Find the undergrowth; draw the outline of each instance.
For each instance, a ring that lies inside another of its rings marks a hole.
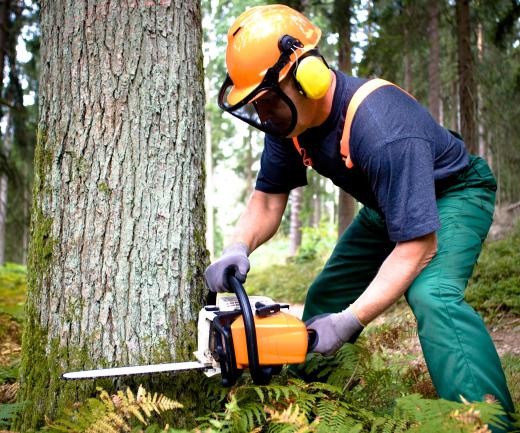
[[[25,266],[11,263],[6,263],[5,265],[0,267],[0,313],[4,313],[8,314],[20,322],[23,317],[23,312],[27,289],[26,278],[27,280],[27,271]]]
[[[360,405],[351,393],[340,386],[320,382],[308,383],[296,378],[282,378],[281,382],[263,386],[245,384],[232,388],[222,401],[223,409],[199,419],[199,425],[191,432],[220,433],[232,433],[265,432],[269,433],[300,432],[397,433],[401,432],[418,433],[458,432],[489,433],[488,424],[500,425],[501,408],[494,402],[471,403],[467,402],[459,403],[442,400],[428,400],[416,393],[398,398],[392,411],[385,414],[378,414],[369,406]],[[59,420],[47,426],[43,431],[55,433],[105,432],[116,433],[127,431],[149,433],[163,432],[170,433],[188,432],[163,425],[156,416],[167,410],[179,407],[174,401],[158,410],[149,407],[145,411],[143,403],[137,404],[139,397],[121,403],[121,398],[132,393],[128,390],[111,397],[103,390],[97,399],[92,399],[65,412]],[[146,391],[141,388],[137,395],[146,395]],[[147,405],[151,401],[148,393]]]
[[[520,222],[507,239],[491,242],[485,244],[476,268],[466,291],[466,299],[472,306],[481,312],[487,321],[494,321],[505,315],[520,316]]]

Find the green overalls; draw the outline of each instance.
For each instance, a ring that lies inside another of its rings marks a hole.
[[[430,375],[440,398],[460,402],[460,394],[470,401],[483,401],[485,394],[491,394],[501,403],[506,411],[513,412],[514,407],[497,352],[481,317],[464,299],[464,292],[493,219],[496,185],[496,181],[486,162],[479,157],[471,156],[469,167],[460,174],[441,185],[437,184],[437,204],[441,227],[437,233],[438,241],[438,252],[408,289],[405,296],[417,320],[419,338]],[[338,312],[346,308],[358,298],[375,276],[382,263],[395,246],[388,238],[384,220],[377,211],[364,207],[340,239],[324,268],[309,289],[302,320],[327,312]]]

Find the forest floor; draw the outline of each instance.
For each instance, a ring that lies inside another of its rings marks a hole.
[[[415,371],[422,383],[418,383],[418,391],[425,396],[435,397],[436,393],[430,379],[416,330],[416,324],[412,312],[404,301],[400,301],[393,307],[368,325],[366,331],[369,346],[375,351],[383,353],[388,362],[404,363],[411,371]],[[520,318],[512,315],[507,315],[486,325],[494,342],[505,369],[509,385],[515,404],[520,406]],[[297,317],[301,318],[303,311],[303,304],[291,304],[289,312]]]
[[[507,316],[500,319],[499,321],[488,327],[488,329],[500,356],[507,354],[520,355],[520,317],[511,316]],[[393,321],[398,316],[411,315],[410,309],[403,304],[399,304],[396,308],[380,316],[371,324],[369,329],[374,330],[379,326]],[[422,357],[422,353],[417,334],[415,332],[409,338],[409,344],[406,344],[404,348],[410,351],[410,354],[416,354]],[[289,312],[295,316],[301,318],[304,306],[303,304],[294,304],[290,306]]]

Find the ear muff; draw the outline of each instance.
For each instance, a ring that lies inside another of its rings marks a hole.
[[[329,69],[322,60],[315,56],[309,56],[304,58],[300,61],[294,74],[297,82],[305,96],[311,99],[320,99],[324,97],[330,86],[332,79],[331,74]]]

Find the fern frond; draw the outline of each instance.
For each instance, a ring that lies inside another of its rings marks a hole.
[[[297,405],[290,404],[287,408],[281,411],[277,411],[268,407],[264,408],[268,414],[270,423],[268,431],[270,433],[282,433],[296,432],[300,433],[314,431],[310,426],[307,418]]]
[[[47,427],[47,431],[65,433],[118,433],[132,431],[130,423],[132,419],[138,420],[143,426],[147,426],[154,412],[159,415],[169,410],[181,408],[181,404],[163,395],[149,394],[144,387],[139,386],[136,396],[129,387],[125,392],[120,390],[114,395],[110,395],[104,390],[98,387],[99,397],[88,399],[86,403],[78,406],[73,410],[68,409],[63,412],[64,416],[54,423]]]
[[[11,422],[16,415],[25,407],[25,403],[10,403],[6,404],[0,404],[0,427],[4,428],[8,428],[10,426]]]

